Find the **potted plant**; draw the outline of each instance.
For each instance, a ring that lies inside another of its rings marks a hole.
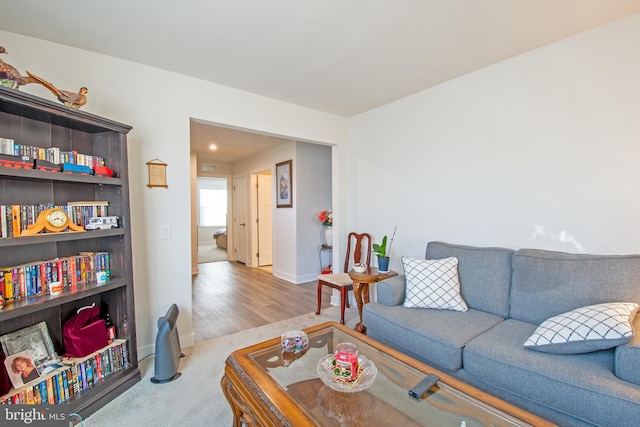
[[[389,272],[389,255],[394,238],[396,233],[397,227],[396,227],[393,234],[387,251],[387,235],[384,236],[380,244],[373,243],[373,252],[378,258],[378,271],[384,273]]]

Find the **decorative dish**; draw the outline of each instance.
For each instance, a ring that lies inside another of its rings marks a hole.
[[[374,363],[365,357],[360,355],[358,359],[358,375],[355,381],[349,383],[336,381],[333,374],[335,358],[332,353],[320,359],[317,365],[317,372],[319,377],[325,385],[334,390],[347,393],[353,393],[365,390],[370,387],[374,383],[377,373],[377,369]]]
[[[360,273],[360,274],[365,272],[367,268],[366,264],[359,263],[353,265],[353,271],[357,272],[355,273]]]

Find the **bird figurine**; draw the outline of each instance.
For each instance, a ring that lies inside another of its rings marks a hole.
[[[63,104],[73,108],[79,108],[85,104],[87,100],[86,95],[89,91],[86,87],[81,87],[78,93],[58,89],[52,84],[42,78],[31,73],[27,70],[26,72],[33,81],[39,83],[51,91],[57,98]]]
[[[32,82],[29,77],[23,77],[19,71],[16,68],[0,59],[0,80],[7,80],[12,82],[12,88],[17,89],[21,86]],[[0,46],[0,54],[8,54],[4,47]]]

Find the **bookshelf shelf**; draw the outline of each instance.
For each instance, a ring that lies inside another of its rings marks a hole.
[[[108,253],[111,276],[108,282],[100,285],[94,282],[70,284],[58,295],[42,294],[6,301],[0,313],[0,336],[45,321],[57,355],[65,355],[63,324],[75,314],[78,308],[93,304],[100,307],[103,318],[108,313],[117,330],[121,331],[125,318],[128,322],[128,335],[118,334],[118,338],[125,340],[130,364],[88,389],[61,402],[85,418],[140,380],[141,374],[138,366],[130,221],[130,208],[128,174],[127,136],[130,126],[5,87],[0,87],[0,137],[11,139],[17,144],[47,149],[78,153],[103,159],[105,166],[114,171],[115,178],[0,166],[0,205],[34,205],[46,204],[60,206],[79,201],[103,201],[108,203],[109,215],[120,217],[121,228],[81,232],[46,233],[33,236],[0,238],[0,272],[22,265],[46,263],[52,260],[78,256],[81,252]]]
[[[0,176],[6,177],[21,178],[32,180],[57,181],[64,182],[71,182],[95,184],[121,186],[122,184],[122,179],[88,175],[69,174],[60,172],[52,172],[29,169],[25,169],[6,167],[0,167]]]
[[[5,247],[13,247],[27,245],[32,245],[56,242],[86,240],[98,238],[104,238],[114,236],[124,236],[125,232],[123,228],[117,228],[115,229],[100,230],[81,232],[66,232],[54,234],[45,234],[33,236],[15,237],[4,238],[0,239],[0,248]]]
[[[0,322],[25,315],[32,314],[37,311],[44,310],[64,304],[76,301],[111,290],[127,286],[126,280],[111,277],[108,283],[102,284],[90,283],[83,285],[77,285],[76,289],[65,289],[61,295],[37,295],[5,303],[4,309],[0,312]]]
[[[108,378],[98,387],[86,390],[79,395],[73,396],[67,403],[70,407],[69,413],[93,413],[101,407],[97,402],[106,401],[110,401],[121,394],[140,380],[140,374],[137,368],[130,367],[114,374]]]
[[[15,395],[26,395],[30,393],[32,397],[38,396],[43,400],[53,399],[56,403],[69,406],[68,413],[74,413],[85,412],[89,410],[93,412],[99,408],[90,409],[92,405],[107,397],[111,399],[122,392],[123,387],[135,384],[136,380],[136,368],[130,365],[126,360],[126,350],[122,347],[124,340],[118,339],[108,345],[93,353],[81,358],[62,358],[62,364],[57,368],[24,385],[17,389],[12,390],[4,396],[0,396],[1,400],[10,399]]]

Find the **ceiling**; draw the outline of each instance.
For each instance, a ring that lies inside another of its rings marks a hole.
[[[242,159],[291,141],[290,139],[284,139],[256,133],[243,131],[212,125],[202,121],[192,119],[190,123],[191,151],[195,153],[200,162],[217,164],[222,163],[233,163]],[[216,150],[212,151],[209,146],[213,144],[216,146]]]
[[[99,2],[80,0],[51,1],[41,0],[19,0],[20,7],[4,7],[0,16],[0,29],[129,60],[332,114],[349,117],[500,61],[640,11],[640,0],[262,0],[162,0],[146,1],[114,0]]]

